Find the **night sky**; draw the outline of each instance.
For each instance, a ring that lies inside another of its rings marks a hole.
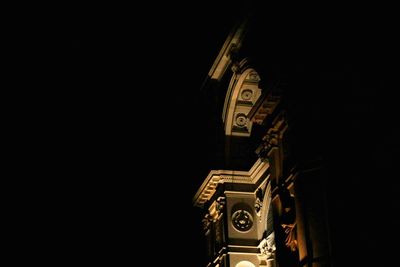
[[[75,6],[63,16],[62,26],[59,30],[63,36],[58,54],[61,85],[54,94],[58,100],[54,107],[59,113],[62,159],[62,169],[66,177],[62,184],[63,201],[60,239],[64,249],[58,258],[60,262],[76,263],[82,256],[85,262],[137,265],[137,257],[148,257],[148,265],[168,264],[174,266],[204,267],[204,249],[200,210],[192,206],[192,197],[210,169],[209,150],[210,139],[198,100],[200,87],[235,20],[238,11],[227,5],[206,1],[191,1],[184,4],[148,4],[139,7],[109,6]],[[325,17],[314,15],[309,23],[289,23],[290,15],[281,9],[275,20],[276,27],[269,37],[274,44],[274,57],[284,56],[289,62],[309,72],[299,61],[320,62],[314,59],[323,55],[335,65],[334,69],[358,76],[359,85],[354,86],[353,102],[345,102],[347,93],[332,87],[328,95],[340,100],[338,118],[331,120],[348,126],[325,135],[334,141],[329,146],[353,147],[340,159],[357,177],[347,183],[351,191],[361,187],[365,193],[356,192],[355,197],[365,196],[355,203],[365,203],[359,217],[349,210],[343,211],[351,220],[349,227],[366,239],[350,238],[359,241],[355,246],[366,244],[368,250],[393,253],[393,248],[384,251],[376,242],[382,242],[391,231],[382,231],[385,226],[397,232],[398,224],[393,218],[398,191],[394,177],[394,155],[398,145],[396,101],[394,97],[396,71],[390,67],[395,58],[393,36],[387,23],[354,24],[347,33],[337,32],[333,26],[317,28],[315,20]],[[352,53],[342,53],[334,47],[343,49],[350,46],[366,65],[360,70],[361,63],[353,64],[356,60]],[[334,34],[328,41],[317,38],[321,32],[326,34],[328,28]],[[197,263],[185,264],[182,260],[183,252]],[[347,63],[340,64],[331,51],[340,55]],[[338,149],[333,148],[332,161],[341,156]],[[372,159],[371,171],[365,170],[365,160]],[[359,167],[368,179],[362,187],[363,176],[357,174]],[[378,197],[379,205],[364,194]],[[353,115],[353,123],[348,121],[347,112]],[[344,208],[348,203],[334,203]],[[382,220],[375,214],[384,212]],[[335,45],[329,44],[329,40],[335,40]],[[339,31],[347,28],[339,25]]]
[[[205,247],[202,238],[201,211],[193,207],[192,198],[209,170],[207,140],[211,138],[198,122],[202,117],[198,99],[199,89],[235,20],[235,15],[229,7],[209,1],[197,1],[183,4],[163,4],[155,6],[128,7],[118,6],[77,6],[67,14],[64,22],[61,61],[61,80],[63,85],[56,94],[61,100],[55,108],[62,110],[61,114],[63,143],[61,148],[66,162],[62,164],[68,178],[62,190],[66,196],[63,206],[63,231],[59,238],[66,248],[59,258],[60,261],[75,262],[81,257],[87,262],[118,264],[123,262],[136,267],[138,257],[144,256],[149,257],[149,265],[167,264],[174,266],[204,266]],[[182,252],[196,261],[188,265],[181,262]]]

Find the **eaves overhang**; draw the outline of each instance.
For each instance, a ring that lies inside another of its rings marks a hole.
[[[229,183],[248,184],[257,184],[267,171],[270,165],[266,160],[258,159],[249,171],[223,170],[212,170],[208,175],[204,181],[195,195],[193,199],[194,206],[203,207],[206,202],[211,199],[215,192],[219,184]]]

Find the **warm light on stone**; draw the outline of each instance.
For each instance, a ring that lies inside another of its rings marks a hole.
[[[235,267],[255,267],[255,265],[248,261],[242,261],[238,263]]]
[[[274,72],[266,71],[264,62],[257,61],[253,54],[242,50],[242,40],[246,31],[244,22],[230,34],[209,72],[208,83],[203,84],[202,90],[207,91],[207,103],[219,118],[215,120],[219,144],[216,149],[227,164],[216,165],[228,169],[211,170],[193,198],[194,205],[203,209],[205,214],[202,221],[207,248],[207,267],[273,267],[312,266],[317,267],[328,266],[329,257],[325,238],[324,197],[323,187],[318,173],[312,173],[321,166],[298,165],[303,159],[293,156],[293,143],[296,126],[292,119],[297,117],[288,113],[288,103],[278,83],[271,78]]]

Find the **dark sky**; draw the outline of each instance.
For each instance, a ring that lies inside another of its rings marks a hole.
[[[58,208],[63,214],[60,220],[62,231],[59,238],[65,247],[59,259],[75,263],[82,255],[86,262],[124,262],[138,266],[136,259],[142,255],[150,257],[150,265],[165,264],[176,266],[204,266],[202,259],[204,255],[201,233],[200,211],[192,207],[192,197],[208,171],[207,158],[207,133],[197,122],[203,115],[198,103],[198,91],[237,15],[237,9],[215,1],[191,1],[184,3],[150,4],[134,6],[83,5],[70,7],[62,17],[60,45],[56,55],[58,88],[53,94],[56,99],[53,110],[59,111],[54,119],[59,123],[62,159],[57,161],[66,176],[61,188],[62,206]],[[393,158],[397,136],[394,127],[385,127],[398,120],[394,115],[395,101],[388,85],[395,76],[389,73],[388,60],[381,60],[367,73],[378,74],[384,77],[373,80],[387,83],[378,94],[367,94],[368,106],[375,105],[379,111],[371,116],[371,120],[363,119],[361,129],[368,131],[371,138],[371,157],[376,159],[374,173],[380,171],[387,177],[392,173],[387,167],[394,168],[394,161],[381,159],[386,156]],[[302,61],[308,57],[299,47],[307,47],[310,52],[323,41],[313,42],[313,37],[327,29],[306,32],[294,19],[289,23],[289,14],[282,12],[275,29],[270,41],[290,48],[293,55],[301,54]],[[391,37],[378,30],[369,35],[363,33],[363,40],[354,43],[358,34],[382,25],[371,22],[367,27],[354,27],[348,35],[336,33],[336,37],[340,37],[340,47],[347,47],[346,39],[366,63],[384,52],[391,59]],[[309,35],[300,41],[286,30],[293,28]],[[189,265],[177,262],[181,260],[181,252],[188,255],[197,262]],[[382,189],[393,195],[395,191],[387,184],[381,183]],[[362,101],[347,106],[355,114]],[[363,84],[368,84],[368,74],[360,78]],[[369,39],[380,40],[378,47],[371,44]],[[385,213],[391,210],[393,201],[386,206]],[[360,142],[361,151],[370,151]],[[304,25],[316,27],[317,22]],[[298,41],[301,46],[290,46]],[[382,193],[385,199],[393,199]],[[346,134],[346,129],[337,133]],[[393,228],[394,220],[388,223]],[[326,49],[335,47],[327,44]],[[341,56],[347,60],[351,56]],[[346,94],[338,89],[338,94]],[[275,13],[267,10],[268,15]],[[371,184],[368,189],[373,192]]]
[[[58,117],[62,125],[60,131],[62,137],[63,167],[68,178],[63,190],[66,198],[63,205],[65,230],[60,237],[66,248],[62,260],[75,262],[80,256],[98,262],[126,262],[136,267],[139,255],[151,256],[150,265],[164,264],[180,266],[181,253],[185,253],[196,260],[190,267],[203,266],[205,248],[201,238],[201,211],[192,206],[192,198],[208,171],[204,157],[207,153],[204,145],[208,137],[195,121],[201,117],[197,98],[200,87],[235,20],[235,14],[228,6],[210,1],[192,1],[186,3],[131,6],[76,6],[64,16],[62,31],[62,46],[60,56],[60,80],[62,85],[56,93],[59,101],[54,108],[62,112]]]

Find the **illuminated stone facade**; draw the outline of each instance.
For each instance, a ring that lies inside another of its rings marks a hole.
[[[293,152],[291,136],[292,125],[285,104],[285,95],[281,92],[284,86],[270,80],[268,69],[249,43],[255,40],[251,35],[251,22],[246,18],[243,23],[234,28],[226,40],[208,75],[208,79],[201,90],[208,92],[216,92],[220,100],[217,106],[221,113],[219,122],[223,124],[224,154],[225,170],[212,170],[204,181],[194,198],[194,205],[205,210],[205,215],[203,219],[205,236],[207,240],[209,262],[207,266],[220,267],[281,266],[329,266],[329,243],[327,221],[324,212],[325,199],[324,183],[321,173],[321,164],[317,156],[308,160],[306,164],[299,164],[298,157]]]

